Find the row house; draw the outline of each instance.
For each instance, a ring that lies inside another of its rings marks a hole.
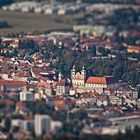
[[[0,89],[4,92],[12,91],[17,92],[21,91],[26,90],[26,82],[22,81],[10,80],[0,80]]]
[[[96,92],[83,92],[85,93],[81,93],[79,98],[77,100],[77,105],[84,105],[82,104],[86,105],[90,105],[103,106],[101,105],[106,106],[109,104],[109,99],[107,95],[101,95],[103,96],[100,95]]]

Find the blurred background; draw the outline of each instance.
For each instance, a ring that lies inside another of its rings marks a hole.
[[[32,32],[34,31],[39,32],[53,30],[72,30],[74,25],[95,25],[110,26],[116,29],[122,30],[127,29],[134,28],[139,29],[140,23],[140,0],[25,0],[0,0],[0,30],[2,35],[5,35],[10,32]]]

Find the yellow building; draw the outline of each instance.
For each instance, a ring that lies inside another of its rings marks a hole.
[[[18,39],[16,39],[9,45],[14,48],[18,48],[19,46],[19,44],[20,40]]]

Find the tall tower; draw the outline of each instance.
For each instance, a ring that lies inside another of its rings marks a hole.
[[[71,80],[75,78],[76,68],[75,70],[75,65],[73,65],[73,67],[71,71]]]
[[[86,71],[84,66],[83,65],[81,72],[82,78],[85,82],[86,78]]]
[[[59,72],[58,77],[58,81],[61,81],[62,79],[62,74],[63,73]]]

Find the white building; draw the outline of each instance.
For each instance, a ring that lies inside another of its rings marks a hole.
[[[37,114],[36,116],[35,114],[35,121],[34,119],[35,123],[34,122],[35,126],[34,129],[35,127],[35,134],[38,136],[49,133],[51,130],[51,118],[47,115],[41,115]]]
[[[90,91],[92,92],[97,91],[99,93],[103,93],[104,89],[107,88],[115,89],[123,85],[124,84],[122,80],[118,77],[111,76],[95,77],[93,76],[87,77],[85,68],[83,67],[81,71],[82,72],[76,72],[75,65],[71,71],[71,77],[72,85],[77,91],[77,92],[81,93],[82,92],[90,92]]]
[[[34,93],[26,91],[22,91],[24,92],[20,92],[20,101],[34,101],[35,100]]]

